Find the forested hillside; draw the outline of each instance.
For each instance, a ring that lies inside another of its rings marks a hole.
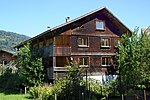
[[[30,37],[23,35],[12,32],[8,32],[6,31],[0,30],[0,49],[8,50],[15,51],[15,49],[13,47],[22,42],[30,38]]]

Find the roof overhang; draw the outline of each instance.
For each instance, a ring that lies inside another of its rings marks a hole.
[[[106,7],[102,7],[100,8],[99,8],[95,10],[81,16],[69,21],[65,23],[52,28],[47,30],[36,36],[32,38],[30,38],[30,39],[23,42],[14,47],[14,48],[18,48],[22,47],[25,43],[34,41],[35,40],[43,36],[48,34],[52,36],[56,35],[56,32],[54,31],[64,29],[65,26],[71,25],[71,24],[76,22],[82,19],[98,12],[102,12],[104,14],[109,18],[113,20],[111,21],[116,24],[118,27],[122,29],[124,33],[131,33],[132,31],[126,26],[115,16],[110,12],[112,11],[109,11]]]
[[[0,52],[3,52],[8,53],[12,55],[16,54],[14,53],[16,52],[5,50],[0,50]]]

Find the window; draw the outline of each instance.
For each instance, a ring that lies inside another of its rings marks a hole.
[[[5,57],[5,53],[1,55],[3,56],[1,57]]]
[[[110,47],[109,39],[105,38],[102,38],[101,41],[101,47]]]
[[[120,45],[120,41],[119,40],[115,40],[115,44],[114,42],[115,47],[118,47]]]
[[[96,21],[96,29],[100,30],[104,30],[105,29],[105,25],[104,21]]]
[[[79,38],[78,39],[78,46],[81,47],[88,47],[88,38],[86,37],[81,37]]]
[[[6,61],[4,61],[4,65],[5,65],[9,62]]]
[[[80,58],[79,59],[79,66],[82,67],[87,67],[88,65],[88,60],[89,62],[88,57],[82,57]]]
[[[3,65],[6,65],[8,63],[5,59],[3,62]]]
[[[110,66],[111,62],[111,57],[102,57],[101,62],[102,66]]]

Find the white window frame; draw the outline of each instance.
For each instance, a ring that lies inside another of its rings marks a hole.
[[[101,38],[101,47],[106,47],[106,48],[109,48],[110,47],[110,39],[109,38]],[[103,42],[104,42],[104,45],[103,45]],[[106,44],[108,44],[107,46]],[[108,43],[107,43],[108,42]]]
[[[111,66],[111,59],[113,59],[110,56],[103,56],[101,57],[101,66],[105,66],[106,67],[106,66]],[[103,58],[105,61],[104,60],[105,64],[103,64]],[[107,62],[108,59],[108,62]],[[107,64],[107,63],[109,63]]]
[[[88,40],[89,42],[88,37],[78,37],[78,41],[77,39],[78,43],[78,47],[89,47],[88,45],[89,43],[88,44]],[[81,43],[82,44],[79,43],[80,41]]]
[[[89,57],[79,57],[79,67],[88,67],[89,65],[88,66],[89,62]],[[85,64],[85,59],[87,59],[87,64]],[[82,64],[80,64],[81,58],[82,60]]]
[[[95,25],[97,30],[105,30],[105,22],[104,21],[96,20]]]

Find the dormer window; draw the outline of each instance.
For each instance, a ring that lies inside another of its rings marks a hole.
[[[96,23],[96,29],[99,30],[104,30],[105,29],[105,25],[104,21],[101,21],[97,20]]]

